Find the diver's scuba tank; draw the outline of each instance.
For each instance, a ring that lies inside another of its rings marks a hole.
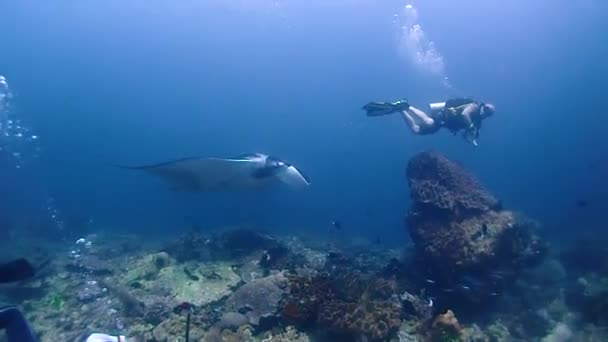
[[[432,113],[437,113],[444,109],[446,104],[446,102],[438,102],[436,103],[432,103],[430,104],[430,108]]]

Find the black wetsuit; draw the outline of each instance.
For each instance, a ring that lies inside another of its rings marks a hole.
[[[36,342],[37,340],[27,321],[19,310],[15,307],[11,305],[0,305],[0,330],[5,330],[9,342]],[[18,259],[5,263],[0,263],[0,283],[7,283],[25,280],[33,276],[35,271],[31,264],[26,259]]]
[[[473,103],[477,103],[475,100],[466,98],[455,98],[447,100],[443,109],[431,115],[436,124],[422,128],[421,134],[431,134],[435,133],[444,127],[455,133],[462,129],[466,129],[468,127],[463,127],[463,120],[461,116],[463,109],[464,111],[465,106]],[[475,116],[473,122],[477,127],[480,126],[480,119]],[[456,115],[448,112],[449,109],[455,109],[458,108]]]
[[[27,321],[16,307],[12,306],[0,306],[0,329],[5,330],[9,342],[37,342],[38,340],[35,336]]]

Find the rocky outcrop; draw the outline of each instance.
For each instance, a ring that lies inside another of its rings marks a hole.
[[[407,177],[411,195],[412,203],[407,219],[410,234],[422,256],[444,274],[460,274],[508,264],[519,264],[534,260],[543,254],[544,246],[530,230],[530,220],[502,208],[501,202],[486,190],[479,181],[461,166],[436,152],[424,152],[412,157],[407,168]]]
[[[440,213],[444,216],[467,217],[493,210],[500,210],[501,203],[482,186],[474,177],[458,164],[437,152],[423,152],[413,157],[410,161],[407,168],[407,175],[412,199],[418,211],[430,210],[435,214]]]
[[[267,318],[271,318],[278,314],[279,310],[279,304],[282,300],[286,292],[285,288],[287,284],[287,280],[282,273],[280,273],[263,278],[257,279],[240,287],[226,302],[226,311],[239,312],[246,316],[250,324],[256,326],[260,324],[260,320]]]

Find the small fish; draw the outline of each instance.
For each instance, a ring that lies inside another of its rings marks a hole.
[[[426,282],[430,284],[436,284],[436,281],[435,281],[431,279],[425,279],[425,283]]]
[[[470,291],[471,289],[469,286],[465,285],[461,285],[460,288],[466,291]]]
[[[223,279],[221,275],[214,271],[213,271],[203,274],[203,275],[205,278],[213,280],[219,280]]]
[[[333,227],[337,230],[342,230],[342,224],[339,222],[341,221],[333,220],[332,219],[331,223]]]
[[[378,236],[377,236],[374,241],[374,244],[377,245],[381,245],[382,243],[382,241],[380,237]]]
[[[454,289],[449,288],[447,289],[442,289],[443,292],[450,293],[454,292]]]
[[[183,270],[184,272],[190,280],[197,281],[201,280],[200,279],[200,278],[192,273],[188,268],[184,267]]]
[[[580,199],[576,201],[576,206],[580,208],[584,208],[588,206],[588,201],[583,199]]]
[[[502,280],[504,278],[504,274],[502,272],[496,271],[497,272],[492,272],[490,275],[490,277],[495,279]]]

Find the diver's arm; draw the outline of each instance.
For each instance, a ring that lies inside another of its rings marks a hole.
[[[471,103],[464,108],[461,114],[463,118],[466,125],[465,124],[465,129],[468,130],[473,128],[474,124],[472,119],[472,115],[481,108],[480,107],[479,105],[475,103]]]
[[[478,131],[474,128],[471,130],[464,130],[462,134],[463,139],[464,139],[469,143],[473,144],[474,146],[478,146],[477,140],[478,136]]]
[[[461,115],[465,124],[464,133],[463,131],[463,136],[467,141],[475,146],[478,146],[477,141],[479,134],[479,127],[477,127],[473,121],[472,116],[480,110],[480,106],[475,103],[471,103],[464,108]]]

